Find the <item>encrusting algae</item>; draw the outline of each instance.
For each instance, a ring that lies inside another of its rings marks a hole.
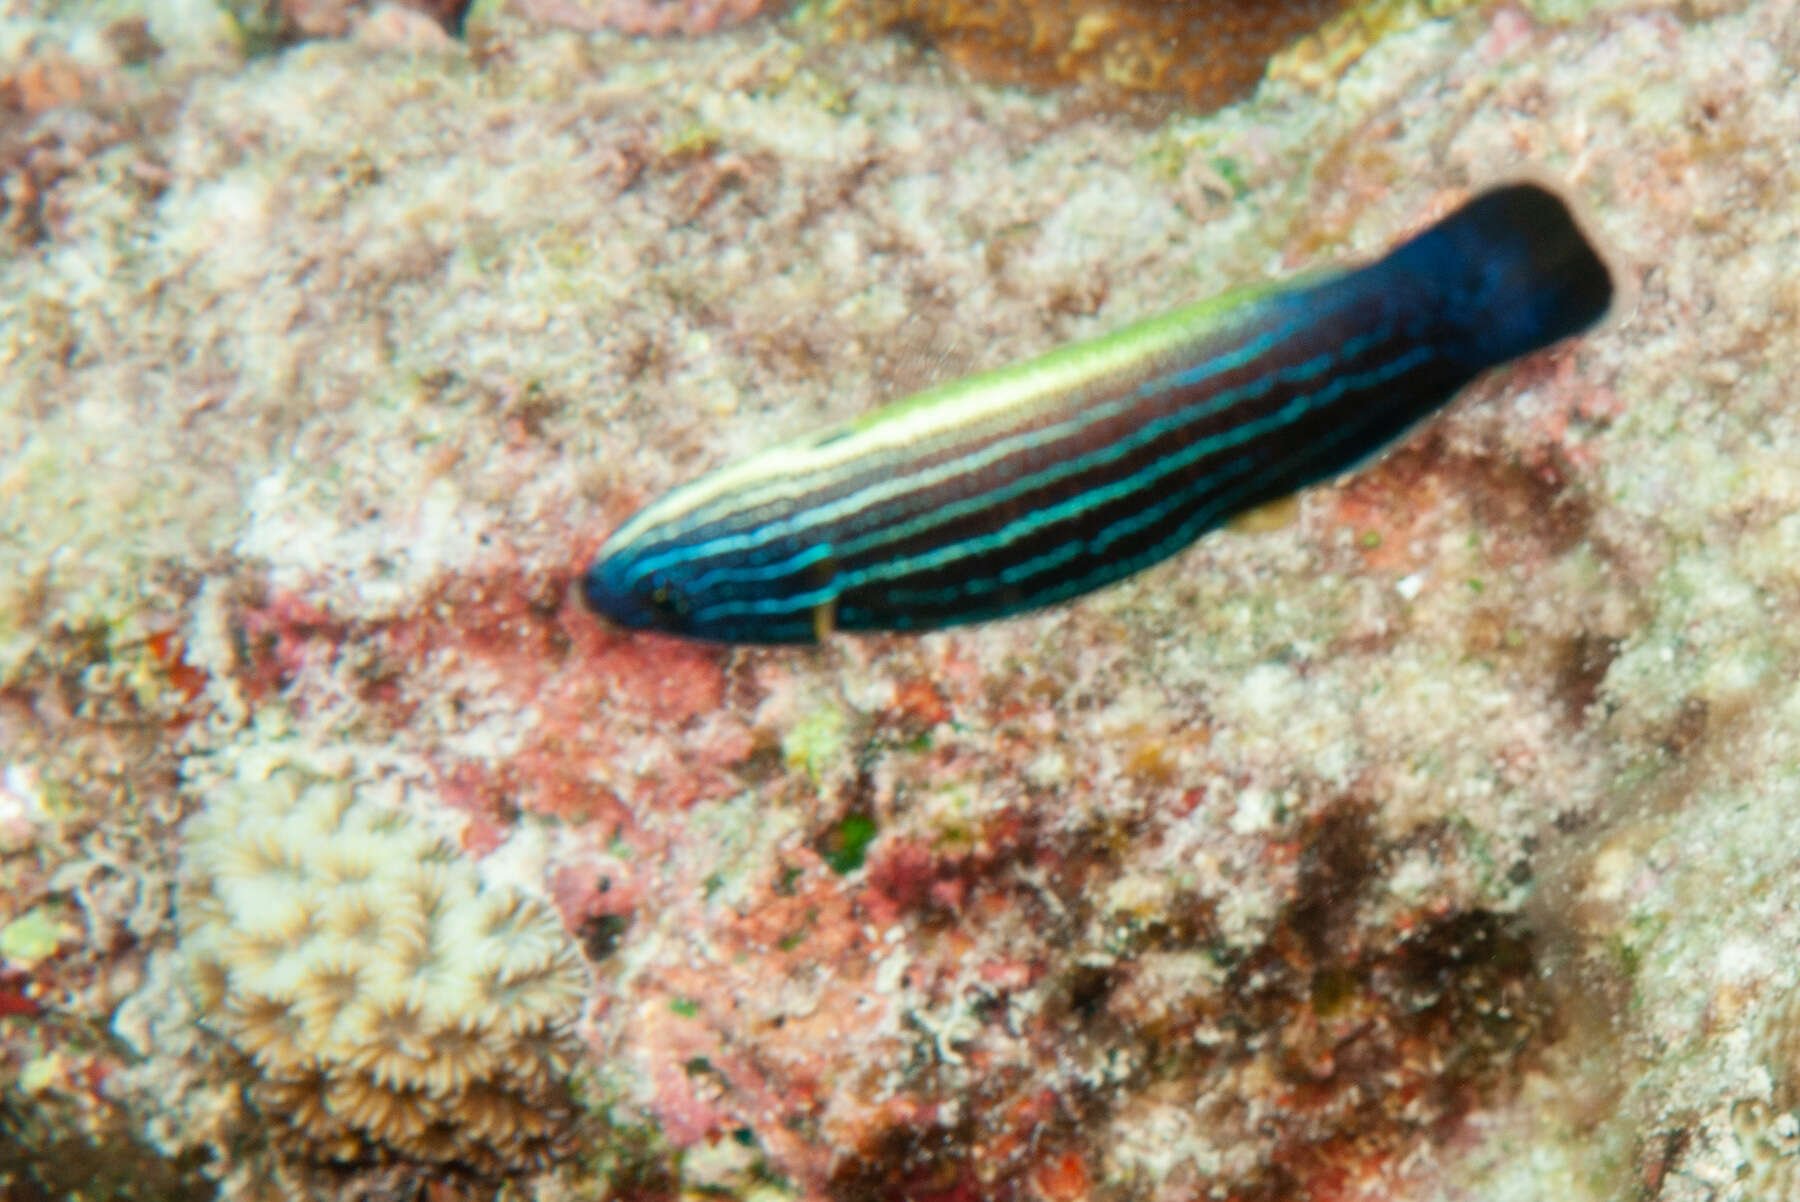
[[[242,757],[187,829],[178,911],[182,947],[206,1021],[255,1064],[253,1098],[267,1116],[286,1120],[322,1160],[350,1163],[394,1159],[489,1172],[539,1166],[549,1162],[572,1112],[565,1078],[581,1052],[572,1030],[590,986],[574,943],[548,904],[509,887],[484,884],[459,851],[398,808],[399,785],[352,787],[337,764],[279,743]]]

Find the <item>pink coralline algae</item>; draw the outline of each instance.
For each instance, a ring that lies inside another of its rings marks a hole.
[[[405,724],[428,698],[432,708],[458,707],[474,679],[487,686],[481,704],[497,703],[530,711],[530,736],[501,755],[446,747],[434,755],[445,797],[478,821],[506,821],[518,811],[623,826],[648,799],[678,807],[733,791],[737,782],[722,769],[745,758],[753,748],[746,725],[719,710],[726,686],[716,653],[670,640],[622,638],[562,603],[567,582],[500,568],[453,582],[418,615],[357,624],[295,597],[276,593],[244,607],[239,620],[247,653],[244,674],[253,696],[278,688],[304,704],[306,676],[321,678],[347,667],[358,684],[362,701],[397,726]],[[665,737],[675,730],[689,735],[678,747]]]

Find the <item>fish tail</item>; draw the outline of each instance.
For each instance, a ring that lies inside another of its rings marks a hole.
[[[1614,285],[1610,270],[1562,197],[1535,183],[1516,183],[1488,191],[1392,252],[1379,266],[1409,278],[1432,298],[1441,332],[1437,337],[1441,349],[1474,372],[1528,353],[1589,328],[1605,314],[1613,299]]]

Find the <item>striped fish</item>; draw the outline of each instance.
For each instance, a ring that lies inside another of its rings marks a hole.
[[[1228,294],[1011,367],[937,386],[838,427],[783,444],[670,491],[609,536],[582,580],[587,605],[622,626],[735,643],[805,643],[837,630],[917,631],[1011,615],[1085,594],[1163,560],[1229,519],[1353,467],[1393,442],[1482,371],[1586,329],[1604,315],[1614,290],[1608,270],[1559,197],[1531,183],[1496,187],[1368,266]]]

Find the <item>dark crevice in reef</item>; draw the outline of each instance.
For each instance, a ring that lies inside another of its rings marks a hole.
[[[1131,1122],[1149,1105],[1203,1116],[1211,1140],[1262,1146],[1257,1168],[1213,1181],[1194,1175],[1193,1188],[1257,1202],[1315,1196],[1348,1173],[1377,1171],[1447,1133],[1471,1109],[1502,1096],[1553,1032],[1552,1002],[1540,980],[1538,940],[1518,916],[1486,909],[1425,909],[1396,917],[1385,882],[1403,848],[1464,855],[1449,829],[1424,829],[1393,843],[1380,832],[1371,803],[1346,798],[1315,814],[1299,841],[1293,890],[1265,940],[1247,951],[1231,947],[1220,935],[1213,900],[1193,898],[1123,927],[1096,909],[1094,874],[1064,870],[1056,890],[1063,922],[1076,929],[1111,920],[1125,946],[1110,964],[1071,960],[1049,967],[1044,1003],[1033,1020],[1063,1066],[1053,1098],[1039,1103],[1003,1071],[986,1075],[961,1099],[959,1122],[922,1128],[899,1120],[844,1161],[831,1195],[842,1202],[879,1198],[956,1199],[1034,1197],[1033,1176],[1066,1150],[1090,1167],[1102,1164],[1111,1121]],[[1091,1197],[1129,1197],[1130,1185],[1095,1185]],[[1088,831],[1076,843],[1102,849],[1102,832]]]

